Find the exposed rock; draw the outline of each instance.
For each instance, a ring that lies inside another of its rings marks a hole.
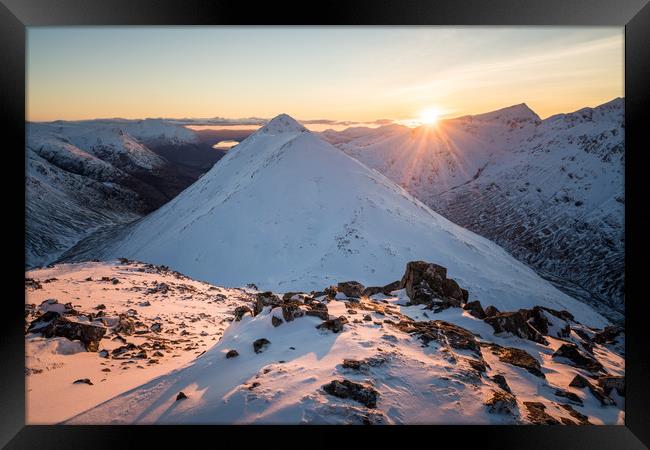
[[[491,350],[493,354],[497,355],[500,361],[523,368],[532,374],[545,379],[545,375],[541,371],[541,367],[538,360],[525,351],[520,349],[508,347],[503,347],[496,344],[483,344]]]
[[[102,326],[98,326],[91,324],[72,321],[62,316],[56,312],[50,311],[42,315],[31,323],[28,328],[28,332],[41,333],[45,338],[58,337],[64,337],[71,340],[78,340],[83,343],[87,351],[95,352],[98,351],[99,343],[106,332],[106,328]]]
[[[577,374],[568,386],[580,388],[588,387],[593,396],[597,398],[603,406],[607,406],[614,405],[615,401],[608,396],[601,387],[593,384],[583,376]]]
[[[541,310],[537,309],[531,310],[522,309],[512,312],[502,312],[490,317],[485,318],[485,322],[491,325],[495,333],[507,332],[528,340],[546,345],[548,345],[547,341],[543,336],[544,332],[547,332],[546,318],[541,315]]]
[[[144,307],[151,306],[151,303],[147,300],[142,302],[141,303],[140,301],[139,306]]]
[[[119,356],[128,352],[137,350],[140,348],[139,347],[132,343],[128,343],[124,345],[116,348],[115,348],[111,351],[111,355],[114,357]]]
[[[304,316],[305,312],[301,309],[302,303],[298,301],[292,300],[283,302],[285,303],[282,306],[282,313],[284,320],[288,322],[292,321],[297,318]]]
[[[492,391],[492,396],[484,403],[490,413],[497,414],[508,414],[513,416],[517,414],[517,404],[515,396],[511,393],[503,390]]]
[[[42,289],[42,285],[39,281],[32,278],[25,278],[25,287],[27,288],[38,289]]]
[[[253,342],[253,348],[256,354],[257,353],[262,353],[264,350],[271,342],[265,338],[261,338],[256,340]]]
[[[344,379],[340,380],[334,380],[322,387],[325,392],[336,397],[346,399],[350,399],[360,403],[369,408],[376,408],[376,406],[379,394],[374,388],[357,383]]]
[[[571,361],[572,366],[584,369],[593,372],[598,372],[603,370],[603,367],[601,363],[581,352],[575,344],[571,343],[565,343],[552,354],[553,359],[561,358],[565,358]]]
[[[117,333],[128,335],[132,335],[135,331],[135,325],[133,321],[124,314],[120,314],[118,318],[118,322],[113,329]]]
[[[335,286],[331,286],[329,287],[324,289],[324,295],[325,295],[330,298],[335,298],[335,297],[337,293],[337,287]]]
[[[391,295],[392,292],[400,289],[401,281],[402,280],[398,280],[383,286],[382,291],[383,295]]]
[[[150,330],[154,332],[160,332],[162,328],[162,324],[160,323],[155,323],[150,326]]]
[[[467,300],[467,291],[465,291],[453,280],[446,277],[447,271],[444,267],[423,261],[412,261],[407,264],[405,273],[400,282],[399,289],[405,288],[411,304],[426,304],[430,307],[439,310],[454,306],[458,307]]]
[[[480,303],[480,301],[473,301],[468,303],[467,303],[462,307],[466,310],[473,316],[481,320],[486,318],[486,314],[482,307]]]
[[[587,416],[575,410],[571,405],[565,404],[560,404],[559,406],[568,411],[570,415],[574,418],[578,420],[578,424],[583,425],[592,425],[589,421]]]
[[[293,297],[296,296],[302,297],[306,296],[306,294],[302,292],[286,292],[288,293],[284,293],[282,297],[282,300],[286,302],[292,300]]]
[[[238,356],[239,354],[236,350],[232,349],[226,353],[226,358],[228,359],[233,358]]]
[[[565,398],[571,402],[580,406],[584,405],[580,397],[574,393],[566,390],[560,389],[555,389],[554,394],[559,397]]]
[[[617,326],[606,326],[602,331],[595,334],[593,338],[594,342],[601,345],[615,342],[618,336],[624,332],[624,328]]]
[[[93,384],[90,379],[86,378],[82,379],[78,379],[73,382],[73,384],[82,384],[93,385]]]
[[[348,297],[354,297],[358,298],[362,296],[365,288],[362,284],[356,281],[348,281],[344,282],[339,282],[337,286],[337,291],[342,293]]]
[[[513,393],[512,392],[509,386],[505,377],[501,374],[495,374],[492,378],[492,379],[500,388],[509,393]]]
[[[552,416],[545,412],[546,407],[543,403],[539,402],[523,402],[528,411],[528,415],[527,417],[533,424],[544,425],[558,425],[561,423]]]
[[[484,373],[486,372],[488,367],[489,367],[483,360],[467,359],[468,364],[475,370],[480,373]]]
[[[309,305],[308,309],[305,313],[305,315],[318,317],[323,320],[329,320],[329,315],[327,306],[323,303],[317,302],[313,302]]]
[[[176,401],[183,400],[188,398],[186,394],[184,392],[180,391],[177,395],[176,397]]]
[[[256,294],[256,302],[254,307],[253,316],[256,316],[261,313],[264,308],[268,306],[275,307],[281,306],[282,302],[280,298],[272,293],[273,292],[265,292]]]
[[[364,315],[363,320],[366,321],[372,321],[372,317],[371,316],[367,314],[368,315]]]
[[[407,321],[403,320],[393,326],[401,331],[418,335],[424,344],[428,344],[432,339],[443,345],[448,345],[453,348],[470,350],[481,356],[481,349],[474,335],[466,329],[450,323],[438,320],[422,322]]]
[[[97,310],[105,310],[106,308],[107,307],[103,304],[99,304],[94,308]]]
[[[379,293],[383,293],[383,287],[379,286],[369,286],[371,287],[366,287],[363,292],[362,295],[366,297],[370,297]]]
[[[239,307],[235,308],[234,313],[235,321],[241,321],[241,320],[246,313],[254,314],[253,313],[253,311],[247,306],[237,306]]]
[[[609,396],[613,388],[620,396],[625,397],[625,377],[621,376],[600,376],[597,381],[598,386],[602,388],[605,394]]]
[[[348,323],[347,319],[343,316],[338,317],[340,318],[329,319],[316,326],[316,328],[321,329],[327,329],[335,333],[342,331],[345,323]]]
[[[496,315],[499,314],[500,311],[494,306],[492,305],[487,306],[484,311],[486,316],[487,317],[491,317]]]
[[[271,319],[272,325],[275,327],[277,327],[283,324],[284,322],[283,320],[274,315],[273,315]]]
[[[98,352],[98,355],[103,358],[108,358],[109,354],[108,350],[102,350]]]

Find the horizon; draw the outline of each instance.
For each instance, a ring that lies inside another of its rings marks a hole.
[[[303,123],[334,122],[338,125],[381,124],[391,123],[414,124],[488,112],[524,102],[543,119],[587,107],[594,107],[623,96],[623,28],[607,27],[195,27],[29,27],[28,31],[27,72],[27,121],[35,122],[161,118],[169,121],[229,117],[240,121],[274,116],[273,111],[289,111]]]

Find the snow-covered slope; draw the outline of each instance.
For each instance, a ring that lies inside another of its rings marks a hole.
[[[286,291],[320,289],[335,281],[354,278],[367,286],[401,278],[406,262],[413,260],[433,260],[448,268],[449,274],[469,290],[470,296],[504,310],[540,305],[569,310],[581,321],[600,327],[606,322],[592,309],[562,293],[492,242],[454,224],[437,214],[392,182],[319,138],[286,115],[280,115],[232,150],[198,181],[160,209],[123,229],[89,238],[64,255],[63,260],[106,259],[125,257],[169,266],[198,279],[228,286],[239,286],[252,282],[261,288]]]
[[[324,138],[366,165],[383,173],[433,209],[454,222],[500,244],[518,259],[530,265],[570,294],[590,303],[614,320],[621,320],[623,311],[624,238],[624,158],[623,99],[619,98],[595,108],[585,108],[573,113],[556,115],[543,120],[523,104],[490,113],[442,121],[435,127],[406,128],[394,126],[371,129],[323,133]]]
[[[570,320],[564,312],[540,310],[536,325],[544,333],[544,342],[533,342],[506,332],[495,333],[489,318],[482,321],[469,310],[454,306],[437,313],[421,305],[411,305],[404,289],[362,298],[301,294],[276,296],[277,307],[258,302],[273,297],[248,289],[227,289],[198,282],[159,266],[123,260],[103,263],[66,264],[26,273],[26,324],[39,323],[50,310],[61,313],[64,321],[104,331],[96,349],[86,351],[80,341],[58,336],[42,336],[37,327],[26,333],[27,423],[32,424],[54,423],[83,424],[301,424],[624,424],[624,332],[611,330],[603,334]],[[564,349],[574,349],[569,358],[559,356]]]
[[[26,174],[26,244],[27,267],[46,265],[90,232],[104,226],[129,222],[157,208],[190,184],[212,166],[185,167],[180,161],[185,158],[173,156],[201,153],[195,133],[185,128],[158,120],[131,121],[121,120],[95,120],[97,121],[37,123],[27,123]],[[204,144],[203,152],[212,155],[211,164],[221,155]]]

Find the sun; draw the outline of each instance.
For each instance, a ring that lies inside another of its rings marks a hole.
[[[423,109],[419,114],[418,120],[423,124],[429,125],[433,125],[437,123],[442,113],[438,108],[432,108]]]

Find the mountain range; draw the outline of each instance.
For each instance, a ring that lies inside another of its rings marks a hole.
[[[322,133],[323,138],[367,166],[380,172],[444,217],[497,243],[570,295],[589,303],[611,319],[623,322],[624,301],[624,100],[619,98],[594,108],[584,108],[572,113],[555,115],[543,120],[523,103],[489,113],[440,121],[436,126],[423,126],[413,129],[398,124],[375,128],[354,128],[338,132],[331,130]]]

